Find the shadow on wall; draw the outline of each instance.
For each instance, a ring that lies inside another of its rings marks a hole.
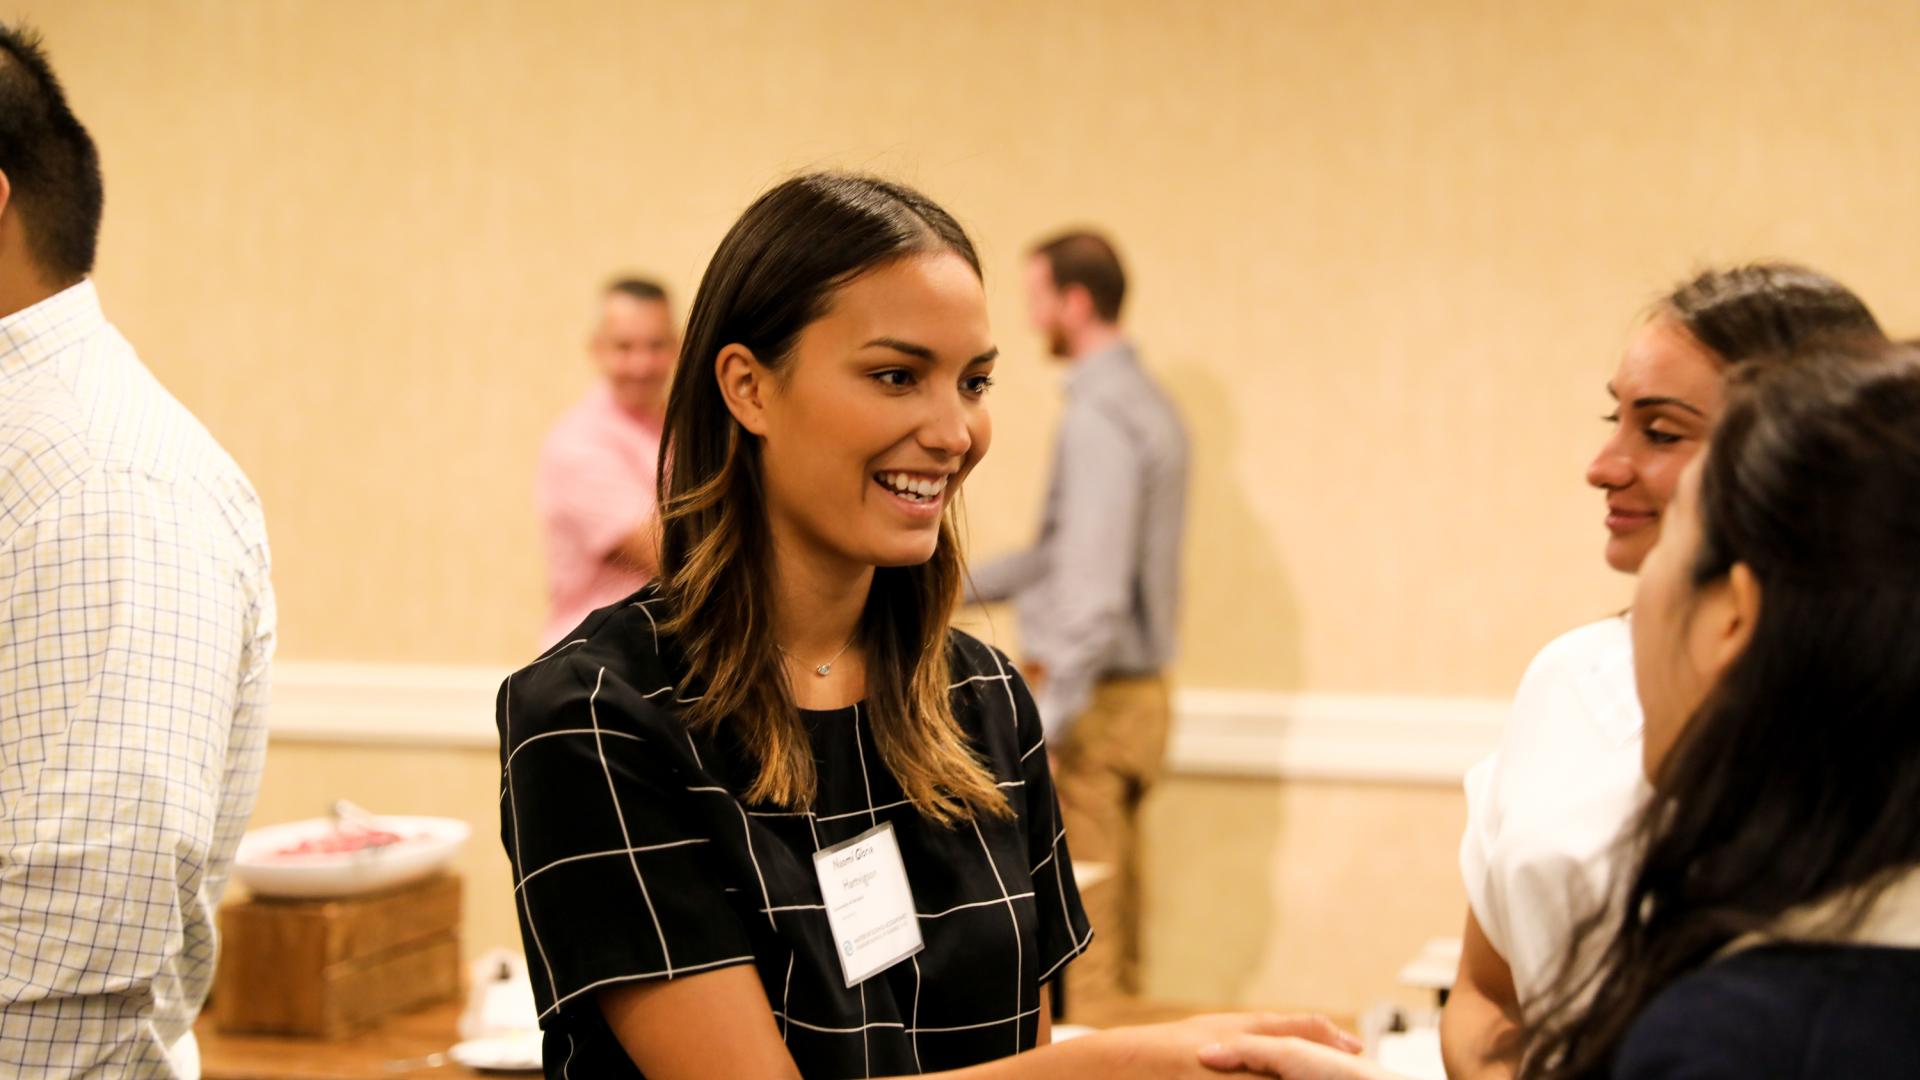
[[[1239,455],[1239,432],[1246,401],[1235,401],[1228,387],[1205,367],[1183,361],[1159,373],[1188,426],[1191,443],[1190,482],[1183,574],[1181,649],[1175,672],[1176,685],[1192,688],[1290,691],[1303,685],[1302,630],[1298,599],[1282,567],[1280,543],[1251,509],[1251,502],[1265,493],[1247,489]]]
[[[1256,977],[1276,925],[1271,862],[1281,839],[1281,803],[1272,781],[1169,776],[1143,808],[1143,990],[1149,998],[1208,1005],[1241,1003]],[[1207,368],[1185,361],[1160,373],[1188,424],[1192,450],[1183,590],[1182,650],[1174,678],[1179,688],[1295,690],[1303,683],[1299,602],[1282,568],[1279,545],[1250,506],[1262,493],[1245,488],[1239,457],[1241,410],[1245,408]]]

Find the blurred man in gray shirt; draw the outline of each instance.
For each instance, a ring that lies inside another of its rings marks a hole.
[[[1143,368],[1119,325],[1126,278],[1111,243],[1096,234],[1075,231],[1034,248],[1025,278],[1032,322],[1047,338],[1051,354],[1066,365],[1065,403],[1039,539],[1030,548],[986,563],[973,572],[976,600],[1016,602],[1024,671],[1034,688],[1048,742],[1070,847],[1077,861],[1111,866],[1113,878],[1088,886],[1084,901],[1098,935],[1088,954],[1070,968],[1068,1000],[1075,1008],[1138,992],[1137,810],[1161,770],[1170,719],[1170,695],[1162,671],[1174,656],[1188,463],[1186,430],[1172,404]]]

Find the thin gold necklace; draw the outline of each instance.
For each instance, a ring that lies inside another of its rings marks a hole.
[[[825,662],[811,668],[814,674],[819,677],[824,678],[831,674],[833,666],[850,648],[858,636],[857,628],[854,635],[850,637],[840,650]],[[795,655],[776,643],[776,649],[790,660],[803,666],[808,666]]]

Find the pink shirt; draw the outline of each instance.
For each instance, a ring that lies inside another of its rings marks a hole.
[[[626,597],[646,582],[647,577],[607,559],[621,542],[655,513],[660,429],[620,409],[603,381],[558,419],[542,446],[535,479],[535,503],[542,522],[546,546],[550,613],[542,637],[546,645],[556,644],[590,612]]]

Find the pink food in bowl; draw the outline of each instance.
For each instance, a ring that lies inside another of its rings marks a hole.
[[[271,858],[297,858],[302,856],[344,854],[384,847],[402,842],[404,838],[396,833],[379,829],[368,829],[348,832],[339,832],[306,839],[296,844],[272,852]]]

